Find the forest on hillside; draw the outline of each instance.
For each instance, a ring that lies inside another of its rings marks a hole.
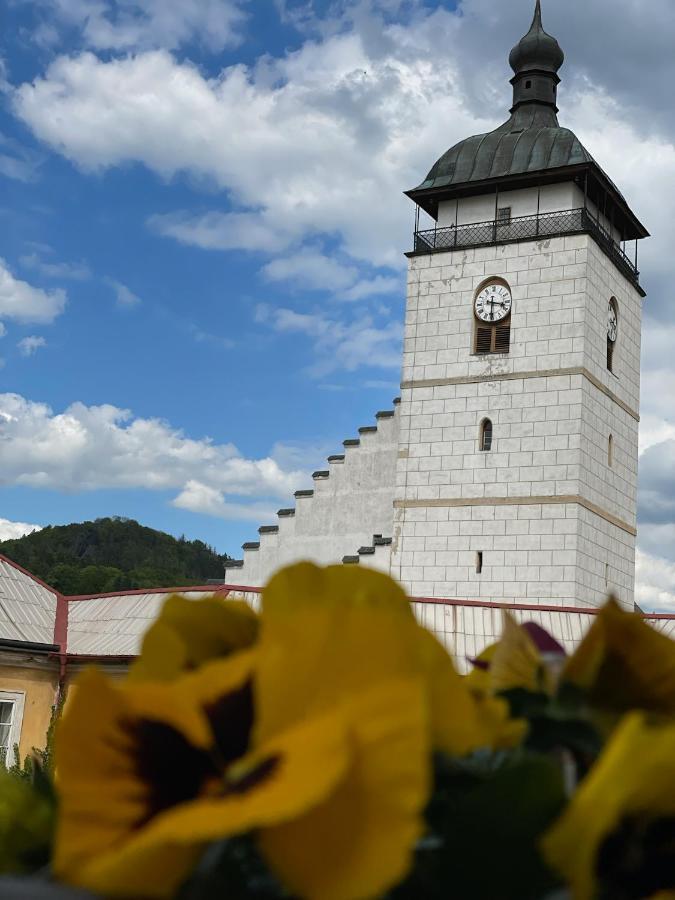
[[[142,525],[131,519],[115,517],[62,526],[50,526],[18,539],[0,542],[0,552],[66,595],[99,593],[139,588],[181,586],[204,584],[210,579],[223,579],[226,555],[221,555],[202,541],[188,541]]]

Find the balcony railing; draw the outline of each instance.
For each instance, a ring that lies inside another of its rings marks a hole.
[[[432,253],[477,247],[523,240],[547,238],[573,234],[590,233],[624,274],[635,284],[639,286],[639,271],[636,264],[632,261],[602,225],[584,208],[570,210],[473,224],[438,228],[415,233],[415,253]]]

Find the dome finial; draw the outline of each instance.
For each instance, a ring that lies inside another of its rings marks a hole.
[[[526,71],[532,71],[537,70],[557,74],[564,61],[564,54],[555,38],[550,35],[544,30],[542,22],[541,0],[536,0],[534,15],[531,26],[529,31],[512,50],[510,57],[510,63],[516,75]]]

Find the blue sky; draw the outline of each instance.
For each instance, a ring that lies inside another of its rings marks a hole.
[[[0,534],[17,533],[23,524],[57,524],[105,515],[125,515],[174,533],[200,538],[233,555],[324,461],[398,395],[406,258],[414,212],[402,191],[420,182],[435,160],[457,140],[500,124],[506,117],[510,97],[508,51],[530,23],[532,0],[465,0],[461,3],[406,0],[4,0],[0,34]],[[544,21],[568,54],[560,93],[561,121],[574,129],[619,185],[655,236],[642,252],[643,280],[647,287],[641,477],[641,555],[645,602],[675,603],[668,586],[675,582],[675,425],[672,414],[674,309],[668,299],[674,265],[667,237],[675,191],[675,126],[669,113],[675,8],[668,0],[654,0],[648,18],[632,0],[546,0]],[[601,29],[612,52],[596,52]]]

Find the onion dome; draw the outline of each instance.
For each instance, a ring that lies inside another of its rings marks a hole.
[[[536,71],[557,74],[564,61],[564,54],[556,39],[548,34],[543,28],[542,22],[541,1],[537,0],[533,21],[529,31],[511,51],[509,62],[516,75]]]

